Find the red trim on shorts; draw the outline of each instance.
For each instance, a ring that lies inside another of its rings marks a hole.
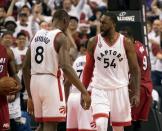
[[[96,130],[84,129],[78,129],[78,131],[96,131]]]
[[[94,114],[93,116],[94,120],[99,119],[97,118],[104,117],[109,118],[109,115],[105,113],[97,113],[99,114]]]
[[[57,73],[58,86],[59,90],[60,101],[63,101],[63,96],[61,84],[60,79],[61,73],[60,68]]]
[[[68,131],[97,131],[95,130],[85,129],[81,129],[75,128],[73,129],[69,128],[65,130]]]
[[[78,128],[73,128],[75,129],[68,128],[70,129],[66,129],[66,131],[78,131]]]
[[[131,125],[131,121],[127,122],[112,122],[112,126],[130,126]]]
[[[40,118],[36,118],[34,119],[38,122],[62,122],[66,121],[66,117],[42,117]]]

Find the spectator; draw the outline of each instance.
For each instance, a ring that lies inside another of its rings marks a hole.
[[[5,28],[13,34],[14,34],[17,26],[15,19],[13,16],[8,16],[10,17],[6,17],[4,27],[5,25]]]
[[[79,45],[80,41],[78,37],[78,32],[77,31],[78,25],[78,21],[77,17],[73,16],[71,16],[70,19],[69,26],[68,27],[67,34],[70,45],[69,49],[70,47],[70,50],[69,51],[71,59],[71,63],[73,63],[73,62],[76,58],[78,54]]]
[[[25,110],[24,108],[26,107],[24,103],[23,102],[23,91],[25,90],[23,86],[22,75],[22,64],[25,57],[25,56],[27,49],[26,45],[27,37],[25,33],[23,32],[19,32],[16,39],[17,46],[16,48],[12,48],[12,50],[14,54],[16,62],[17,68],[18,76],[21,82],[22,86],[21,92],[20,92],[16,95],[12,96],[14,95],[8,97],[9,105],[9,109],[11,125],[11,131],[20,131],[22,130],[27,131],[31,131],[29,124],[29,122],[26,117],[22,117],[23,112],[21,112],[22,109]],[[27,95],[25,100],[27,101]],[[22,98],[21,100],[19,99]],[[21,105],[20,103],[21,101]]]
[[[42,29],[49,30],[49,23],[45,21],[41,21],[39,24],[41,30]]]
[[[29,18],[31,15],[31,8],[30,8],[26,5],[22,6],[22,8],[20,9],[20,13],[28,14],[27,15]]]
[[[85,0],[83,0],[77,1],[79,0],[73,1],[75,0],[72,1],[68,0],[64,0],[63,3],[63,9],[67,11],[69,15],[77,17],[79,20],[82,11],[84,7],[85,3]]]
[[[22,66],[26,53],[26,52],[28,48],[26,47],[27,43],[27,39],[28,39],[27,35],[23,32],[19,32],[16,39],[17,47],[13,49],[12,49],[16,60],[17,68],[18,76],[20,80],[22,85],[22,89],[20,93],[20,94],[21,109],[24,111],[26,111],[27,107],[26,109],[27,100],[28,96],[27,98],[27,93],[25,89],[23,80],[21,79],[23,78],[22,73]]]
[[[28,22],[28,15],[25,13],[20,13],[19,16],[19,21],[17,21],[17,26],[15,34],[16,37],[18,33],[22,30],[23,30],[29,33],[29,38],[31,39],[33,35],[32,30],[32,26],[30,22]]]
[[[89,38],[90,38],[90,33],[89,35],[90,31],[90,26],[88,22],[89,21],[83,21],[85,20],[81,21],[80,20],[79,27],[79,36],[80,42],[79,49],[80,47],[80,46],[86,44],[87,43]]]
[[[0,34],[4,32],[3,31],[5,27],[4,26],[6,14],[6,9],[4,8],[5,7],[0,5]]]
[[[148,35],[149,42],[150,52],[149,51],[150,55],[151,67],[151,75],[153,83],[154,84],[156,80],[155,81],[156,77],[155,79],[156,75],[155,77],[155,71],[154,73],[155,69],[155,64],[157,59],[154,55],[152,51],[152,43],[160,44],[160,28],[161,24],[160,20],[156,19],[157,20],[154,20],[152,28],[152,30]]]
[[[13,48],[14,44],[13,46],[13,36],[11,32],[5,32],[2,36],[1,44],[5,45],[5,47],[9,48]]]
[[[33,7],[33,11],[32,9],[33,13],[33,20],[34,20],[39,23],[39,22],[43,20],[49,22],[52,20],[52,17],[50,16],[43,15],[43,8],[41,3],[36,3]]]
[[[154,82],[153,80],[154,84],[153,82],[154,86],[154,89],[157,90],[157,91],[159,94],[161,100],[160,103],[160,112],[162,112],[162,50],[161,46],[156,44],[152,44],[152,50],[153,54],[156,58],[155,68],[154,75]]]

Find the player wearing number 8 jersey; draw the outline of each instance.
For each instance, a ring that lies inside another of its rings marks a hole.
[[[100,20],[101,26],[101,34],[99,34],[95,37],[89,40],[87,51],[86,60],[86,64],[83,73],[83,82],[86,87],[92,87],[92,92],[91,96],[92,100],[92,106],[93,116],[97,127],[97,131],[106,131],[107,129],[108,118],[110,112],[110,119],[113,127],[113,131],[124,131],[123,126],[127,126],[131,124],[131,110],[128,92],[128,84],[134,85],[135,90],[135,94],[131,99],[132,105],[137,105],[139,102],[139,93],[140,73],[136,55],[132,42],[127,38],[115,31],[116,20],[116,16],[109,12],[105,12],[107,13],[103,14]],[[131,74],[131,79],[130,83],[129,82],[128,74],[129,70]]]
[[[64,72],[70,82],[74,84],[80,91],[82,96],[82,107],[85,109],[89,109],[91,101],[88,93],[80,81],[72,67],[71,68],[68,52],[68,48],[67,50],[68,45],[65,34],[67,28],[69,23],[69,16],[66,11],[62,10],[58,10],[54,13],[52,22],[53,30],[49,31],[43,29],[37,32],[31,42],[30,47],[27,52],[24,65],[23,70],[24,79],[28,94],[29,98],[28,103],[28,109],[29,113],[34,114],[37,121],[43,123],[41,130],[46,131],[57,131],[57,122],[65,121],[66,112],[65,101],[65,96],[64,92],[63,83],[62,71]],[[63,69],[61,72],[60,68]]]

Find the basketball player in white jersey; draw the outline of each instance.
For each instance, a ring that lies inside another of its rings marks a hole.
[[[86,63],[83,74],[83,82],[86,87],[92,87],[92,92],[91,96],[92,102],[93,117],[96,123],[97,131],[107,131],[108,121],[108,117],[110,117],[110,124],[111,122],[114,131],[124,131],[123,126],[129,126],[131,123],[131,109],[128,92],[128,84],[132,85],[135,89],[135,93],[131,99],[132,106],[139,104],[139,98],[140,94],[139,90],[140,78],[140,72],[135,51],[133,45],[130,40],[117,32],[115,28],[116,21],[116,16],[109,12],[105,12],[107,13],[103,14],[100,20],[101,26],[101,33],[94,37],[89,40],[87,51],[86,59]],[[130,73],[130,83],[129,83],[128,70]],[[110,116],[109,115],[110,112]]]
[[[92,111],[91,109],[84,111],[80,104],[80,93],[78,89],[73,85],[71,85],[70,90],[70,91],[67,103],[67,109],[68,107],[67,114],[67,119],[66,126],[67,130],[65,131],[75,131],[73,130],[80,131],[84,131],[82,130],[91,131],[95,131],[95,124],[92,117]],[[86,58],[85,54],[86,50],[86,44],[82,44],[80,48],[82,48],[79,50],[83,50],[79,57],[74,61],[73,66],[73,67],[80,79],[81,81],[82,79],[82,75],[85,63],[86,63]]]
[[[84,86],[82,84],[70,64],[69,56],[67,48],[68,44],[66,38],[64,34],[68,26],[69,22],[69,17],[66,11],[62,10],[58,10],[54,13],[52,22],[53,26],[53,30],[49,31],[43,29],[37,32],[31,42],[29,50],[27,52],[23,70],[25,85],[27,89],[29,97],[28,104],[28,110],[30,114],[34,114],[37,121],[43,123],[42,127],[43,131],[57,131],[57,122],[65,121],[66,114],[65,97],[63,85],[63,80],[62,73],[60,67],[69,80],[81,91],[82,99],[82,107],[85,109],[89,109],[91,101],[90,97]]]

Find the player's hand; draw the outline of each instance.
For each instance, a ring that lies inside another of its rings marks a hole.
[[[10,104],[12,102],[16,99],[16,95],[9,95],[8,97],[7,95],[7,99]]]
[[[21,87],[18,83],[17,86],[13,88],[12,86],[11,88],[11,92],[10,90],[9,95],[13,95],[17,93],[21,90]]]
[[[137,107],[140,103],[140,95],[134,94],[130,96],[130,99],[131,107]]]
[[[81,105],[83,109],[88,110],[90,108],[91,104],[91,98],[88,92],[84,93],[82,93],[81,96]]]
[[[34,115],[34,107],[33,102],[31,98],[28,98],[27,105],[27,110],[30,115]]]

